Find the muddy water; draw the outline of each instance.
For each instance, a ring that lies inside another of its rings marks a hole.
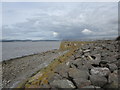
[[[2,45],[2,60],[8,60],[14,58],[28,55],[38,53],[43,52],[54,49],[58,49],[60,45],[60,41],[41,41],[39,42],[3,42]]]

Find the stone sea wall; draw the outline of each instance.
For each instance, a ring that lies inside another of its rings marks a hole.
[[[22,84],[19,88],[23,87],[24,88],[76,88],[74,89],[83,88],[102,88],[103,90],[106,88],[118,88],[119,86],[118,73],[119,75],[119,59],[120,61],[119,54],[119,49],[118,51],[119,46],[118,41],[110,40],[106,40],[102,41],[84,42],[76,42],[78,43],[72,42],[63,42],[60,48],[62,49],[60,50],[68,50],[68,52],[61,56],[57,58],[47,67],[41,70],[35,75],[30,78],[26,83]]]

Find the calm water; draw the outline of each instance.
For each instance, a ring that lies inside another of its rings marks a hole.
[[[3,42],[2,45],[2,60],[7,60],[13,58],[19,57],[32,54],[37,53],[38,53],[54,49],[58,49],[60,45],[60,41],[43,41],[39,42]]]

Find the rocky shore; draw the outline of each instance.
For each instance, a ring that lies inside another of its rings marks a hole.
[[[119,70],[119,56],[118,58],[119,53],[118,46],[118,42],[116,41],[111,41],[107,40],[109,41],[98,41],[90,43],[88,43],[82,46],[74,51],[75,53],[64,62],[60,64],[53,70],[51,70],[51,72],[55,72],[51,75],[49,74],[50,75],[46,78],[42,77],[42,79],[47,79],[42,82],[45,82],[41,84],[42,81],[39,76],[42,75],[42,73],[40,72],[27,81],[27,82],[24,86],[24,88],[72,88],[76,89],[83,88],[93,88],[95,89],[100,88],[104,90],[104,89],[109,88],[118,88],[119,86],[119,82],[118,78],[119,78],[118,74]],[[43,74],[43,75],[44,76],[48,75],[47,74]]]
[[[40,68],[41,68],[45,67],[40,65],[43,65],[45,61],[46,63],[49,62],[47,65],[51,63],[52,62],[54,58],[56,58],[60,56],[65,56],[66,51],[60,51],[54,50],[56,51],[51,51],[44,53],[28,57],[23,58],[9,62],[4,62],[3,65],[3,86],[6,87],[6,86],[9,87],[12,85],[12,87],[16,87],[18,85],[14,84],[19,81],[22,81],[27,80],[26,81],[22,87],[23,88],[58,88],[72,88],[76,89],[83,88],[94,88],[95,90],[99,88],[103,89],[104,90],[107,88],[117,88],[120,86],[119,81],[119,72],[120,68],[119,61],[120,60],[119,55],[119,46],[118,41],[110,40],[105,40],[103,41],[95,41],[91,43],[85,43],[87,44],[81,46],[75,50],[74,49],[74,54],[66,58],[68,59],[64,61],[64,62],[59,59],[57,60],[60,62],[56,67],[52,68],[56,62],[46,69],[46,73],[47,71],[48,73],[42,75],[42,72],[40,71],[33,75],[33,72],[40,70]],[[41,79],[46,79],[43,81],[45,82],[41,84]],[[31,77],[30,78],[26,80],[27,76],[28,77]],[[32,77],[29,76],[31,76],[32,74]],[[40,76],[41,74],[41,78]]]
[[[118,42],[116,41],[98,41],[94,43],[89,43],[81,47],[74,52],[78,52],[76,54],[70,57],[67,61],[63,63],[55,69],[55,73],[48,82],[50,82],[49,83],[48,87],[53,88],[90,88],[103,88],[101,89],[110,88],[118,88],[119,84],[119,82],[118,78],[119,78],[118,74],[120,67],[118,66],[120,66],[119,62],[120,58],[118,57],[119,53],[118,46]]]
[[[51,51],[47,51],[47,52],[40,53],[33,55],[26,56],[18,58],[5,61],[2,62],[2,83],[3,88],[14,88],[16,87],[18,83],[25,81],[34,74],[37,73],[38,69],[39,71],[40,69],[45,67],[50,63],[56,58],[59,56],[63,55],[65,53],[64,51],[52,50]]]

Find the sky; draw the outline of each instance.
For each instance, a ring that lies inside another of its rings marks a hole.
[[[67,2],[40,2],[5,2],[3,3],[2,4],[2,39],[7,39],[9,40],[14,39],[18,39],[22,40],[26,39],[39,40],[66,40],[70,39],[68,40],[74,39],[72,40],[87,39],[96,39],[101,38],[116,37],[118,34],[118,3],[116,2]]]

